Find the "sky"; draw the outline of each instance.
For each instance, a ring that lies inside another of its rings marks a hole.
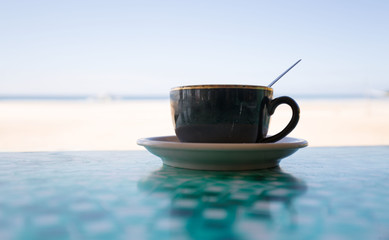
[[[349,1],[329,0],[323,1],[293,0],[256,1],[250,0],[235,1],[227,0],[197,0],[193,1],[177,0],[102,1],[96,0],[39,1],[0,0],[0,95],[80,95],[85,94],[152,95],[167,95],[170,89],[176,86],[198,84],[242,84],[267,85],[297,60],[302,59],[300,63],[273,86],[275,93],[292,95],[305,94],[313,95],[350,94],[366,94],[370,92],[389,90],[389,13],[389,0],[359,0]]]

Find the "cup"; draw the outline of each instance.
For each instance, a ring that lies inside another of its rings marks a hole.
[[[292,98],[285,96],[273,99],[273,89],[265,86],[243,85],[190,85],[171,88],[170,95],[171,110],[175,132],[178,138],[182,142],[213,143],[268,143],[277,141],[288,135],[296,126],[299,120],[299,106]],[[292,110],[292,118],[284,129],[278,133],[272,136],[267,136],[270,118],[279,104],[286,104],[290,106]]]

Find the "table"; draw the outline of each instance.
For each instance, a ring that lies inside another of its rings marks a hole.
[[[158,158],[145,151],[125,151],[0,153],[0,239],[212,239],[389,239],[389,146],[384,146],[370,147],[306,148],[283,160],[278,168],[263,170],[235,172],[194,171],[164,166]]]

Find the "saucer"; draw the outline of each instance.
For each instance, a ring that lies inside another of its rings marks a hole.
[[[151,153],[161,158],[164,164],[174,167],[201,170],[249,170],[262,169],[276,167],[282,159],[294,153],[300,148],[306,147],[309,143],[305,140],[290,137],[286,137],[275,143],[195,143],[179,142],[176,136],[163,136],[161,137],[155,137],[138,139],[137,144],[143,146]]]

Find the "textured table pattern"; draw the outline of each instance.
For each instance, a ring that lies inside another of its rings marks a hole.
[[[25,153],[0,153],[0,239],[208,239],[389,239],[389,147],[313,148],[302,149],[294,155],[282,161],[280,168],[256,171],[228,172],[194,171],[163,166],[159,159],[145,151],[123,152],[59,152]]]

